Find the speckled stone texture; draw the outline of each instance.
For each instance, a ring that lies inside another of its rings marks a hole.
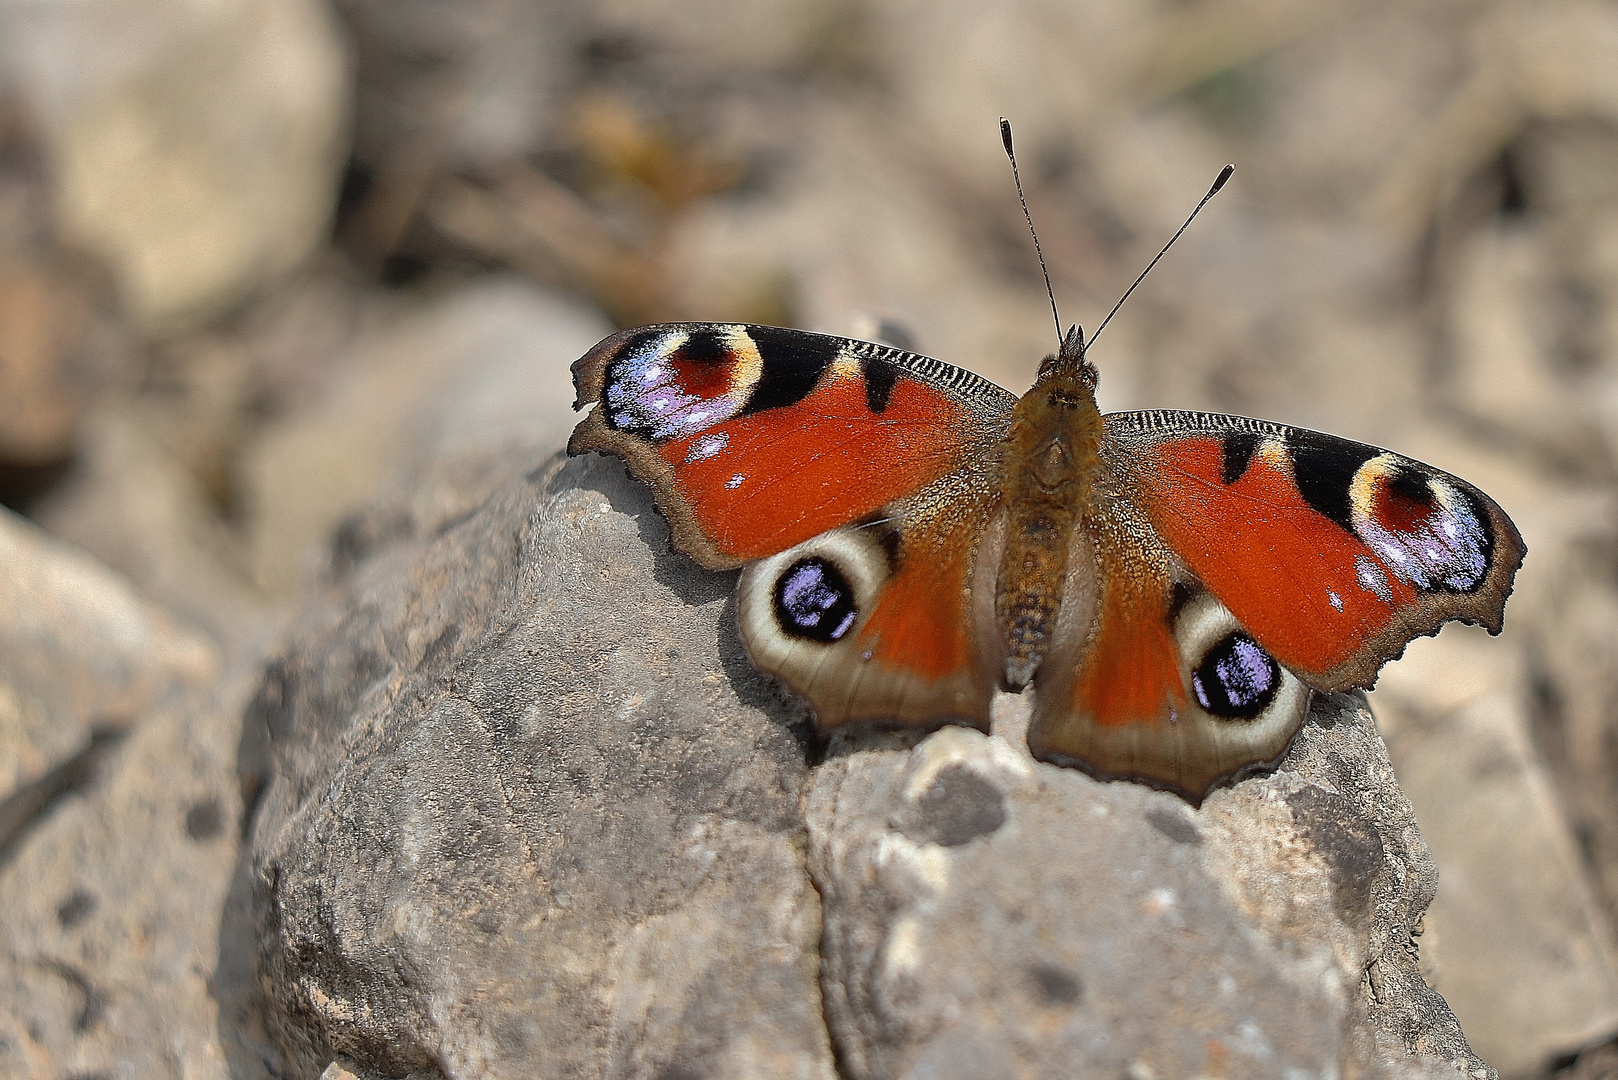
[[[1412,932],[1432,894],[1436,873],[1362,701],[1324,697],[1279,772],[1214,793],[1199,810],[1166,793],[1033,762],[1021,743],[1025,701],[1003,697],[992,736],[955,728],[920,736],[861,732],[824,743],[808,734],[805,711],[748,666],[733,627],[732,574],[706,574],[675,553],[645,491],[609,459],[531,455],[527,461],[491,456],[419,478],[341,529],[327,586],[293,631],[249,711],[242,760],[245,788],[258,794],[243,871],[255,912],[244,948],[256,950],[273,1041],[289,1073],[315,1076],[332,1065],[360,1076],[733,1077],[1417,1077],[1490,1076],[1417,968]],[[254,1009],[221,1010],[225,1029]]]
[[[82,553],[48,538],[32,525],[0,509],[0,1077],[64,1077],[227,1076],[226,1062],[213,1035],[217,924],[236,855],[240,807],[231,775],[239,718],[254,674],[228,669],[216,647],[145,600],[126,581]]]
[[[1198,812],[1173,795],[1034,763],[1016,741],[951,727],[918,742],[871,735],[840,741],[813,779],[808,805],[812,873],[823,894],[827,1012],[851,1076],[1062,1076],[1082,1062],[1081,1076],[1239,1076],[1445,1075],[1435,1057],[1479,1068],[1445,1003],[1420,978],[1410,932],[1433,891],[1434,870],[1366,712],[1355,697],[1319,701],[1306,732],[1278,774],[1216,792]]]
[[[759,681],[727,674],[748,671],[731,635],[716,629],[734,578],[702,575],[653,550],[613,502],[637,508],[650,531],[661,529],[616,463],[540,461],[529,478],[490,484],[488,501],[383,508],[343,530],[344,574],[273,669],[248,720],[268,736],[270,779],[260,802],[252,841],[262,959],[284,1044],[303,1074],[316,1075],[337,1051],[391,1076],[433,1066],[449,1075],[829,1077],[833,1074],[817,979],[818,897],[803,870],[805,835],[797,804],[807,765],[800,741],[764,707]],[[477,489],[479,477],[449,489]]]

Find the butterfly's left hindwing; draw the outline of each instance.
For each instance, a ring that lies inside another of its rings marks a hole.
[[[717,324],[669,324],[629,330],[608,338],[573,366],[579,406],[598,403],[568,443],[570,454],[600,449],[623,456],[636,476],[652,485],[676,547],[711,569],[748,565],[738,587],[738,627],[753,662],[810,700],[822,730],[856,719],[925,726],[954,721],[986,728],[993,689],[992,586],[975,580],[1001,499],[996,448],[1009,421],[1014,396],[984,379],[931,358],[872,343],[770,327]]]
[[[737,589],[737,617],[741,635],[755,666],[775,674],[810,702],[822,731],[859,721],[926,727],[954,721],[986,730],[1002,652],[995,636],[993,574],[997,561],[998,491],[969,473],[953,474],[870,523],[835,530],[746,567]]]
[[[1382,663],[1400,655],[1408,641],[1456,619],[1499,631],[1512,579],[1526,552],[1520,534],[1498,505],[1465,481],[1414,460],[1350,440],[1247,418],[1184,412],[1157,411],[1108,415],[1103,453],[1126,495],[1177,558],[1228,610],[1266,651],[1318,690],[1371,686]]]
[[[624,458],[636,476],[652,485],[677,547],[711,569],[734,567],[784,550],[829,530],[868,518],[886,505],[985,458],[1002,433],[1015,398],[1000,387],[934,359],[867,342],[770,327],[695,323],[644,327],[609,336],[573,366],[578,408],[595,401],[597,407],[575,430],[568,451],[606,450]]]

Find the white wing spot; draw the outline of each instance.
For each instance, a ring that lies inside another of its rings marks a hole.
[[[1392,603],[1392,592],[1386,576],[1381,567],[1363,555],[1356,555],[1355,559],[1356,575],[1358,582],[1362,588],[1374,594],[1385,602]]]
[[[1334,591],[1328,590],[1328,596],[1329,602],[1334,609],[1340,612],[1344,611],[1344,603],[1342,597]]]
[[[692,447],[684,460],[689,463],[710,458],[718,454],[728,445],[729,437],[725,431],[705,436],[697,441]]]
[[[744,482],[745,478],[744,474],[736,473],[726,482],[726,487],[733,490],[737,488]]]

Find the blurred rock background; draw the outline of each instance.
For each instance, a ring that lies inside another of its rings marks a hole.
[[[561,447],[572,422],[567,364],[610,328],[669,318],[759,321],[868,336],[880,320],[904,327],[918,348],[1022,391],[1055,336],[995,125],[1009,116],[1063,317],[1094,325],[1228,160],[1237,176],[1115,321],[1098,351],[1104,408],[1173,407],[1248,413],[1383,444],[1469,478],[1507,507],[1530,545],[1501,639],[1453,625],[1389,668],[1371,701],[1442,875],[1420,953],[1481,1057],[1509,1077],[1618,1077],[1618,373],[1618,7],[1609,0],[1306,4],[1267,0],[1027,0],[999,6],[906,0],[600,0],[332,0],[0,0],[0,674],[0,1048],[39,1076],[83,1074],[111,1057],[135,1074],[224,1065],[210,1019],[220,911],[242,826],[234,763],[242,710],[272,641],[326,551],[364,542],[356,509],[435,459],[515,445]]]

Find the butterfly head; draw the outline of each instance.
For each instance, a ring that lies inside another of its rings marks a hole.
[[[1029,497],[1036,500],[1062,491],[1065,505],[1083,506],[1097,470],[1104,423],[1095,400],[1099,372],[1086,358],[1087,347],[1081,327],[1073,326],[1064,337],[1059,351],[1044,359],[1034,385],[1015,405],[1013,426],[1008,438],[1010,473],[1026,484]]]
[[[1082,389],[1093,398],[1099,377],[1098,369],[1087,359],[1087,345],[1082,327],[1075,324],[1067,332],[1057,353],[1047,355],[1041,363],[1035,386],[1063,385],[1071,391]]]

